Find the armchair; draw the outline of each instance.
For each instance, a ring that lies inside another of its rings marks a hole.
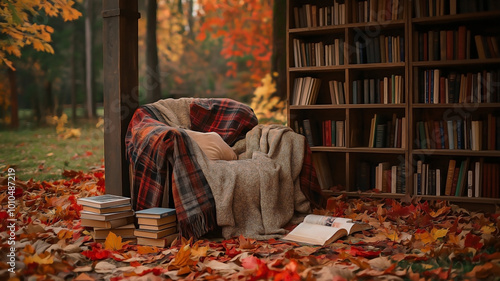
[[[284,226],[299,215],[310,212],[311,204],[316,207],[324,203],[314,169],[311,162],[311,152],[304,137],[293,132],[290,128],[279,125],[259,125],[253,110],[246,105],[229,99],[207,99],[184,98],[163,100],[137,108],[128,127],[125,141],[131,173],[131,192],[135,210],[152,207],[163,206],[175,207],[181,234],[186,237],[200,237],[218,226],[222,228],[222,235],[226,238],[240,234],[259,239],[265,239],[285,234]],[[237,161],[217,160],[208,156],[210,145],[206,145],[192,134],[208,133],[215,133],[224,141],[218,149],[227,152],[227,146],[237,155]]]

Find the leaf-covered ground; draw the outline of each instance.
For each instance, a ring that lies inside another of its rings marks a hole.
[[[299,245],[278,240],[257,241],[240,236],[227,240],[175,241],[170,248],[159,248],[135,245],[122,242],[120,237],[110,235],[104,244],[92,242],[91,232],[80,226],[77,198],[102,194],[104,190],[104,171],[94,171],[89,173],[65,172],[66,179],[49,182],[15,181],[15,209],[10,217],[8,185],[8,178],[0,178],[0,231],[1,235],[0,280],[158,280],[170,279],[199,280],[451,280],[500,280],[500,213],[488,214],[467,211],[442,201],[432,205],[426,202],[403,203],[393,199],[349,199],[341,197],[330,200],[327,208],[316,213],[342,216],[369,223],[374,227],[370,230],[349,236],[327,247]],[[15,264],[10,263],[11,247],[15,247]],[[15,217],[15,232],[11,236],[10,220]],[[15,267],[15,275],[8,272]]]

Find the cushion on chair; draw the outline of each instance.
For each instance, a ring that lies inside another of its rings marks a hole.
[[[209,132],[205,133],[189,130],[185,130],[192,140],[194,140],[210,160],[236,160],[237,156],[231,148],[221,137],[221,136],[214,132]]]

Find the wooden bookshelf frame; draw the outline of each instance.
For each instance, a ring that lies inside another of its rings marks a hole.
[[[442,161],[454,157],[463,158],[472,157],[476,159],[484,158],[491,162],[500,162],[500,150],[484,150],[476,151],[460,149],[417,149],[413,144],[416,122],[428,112],[464,107],[469,104],[424,104],[415,102],[418,89],[415,75],[418,70],[436,68],[470,68],[477,70],[483,68],[500,70],[500,58],[455,60],[423,61],[417,60],[413,33],[420,28],[427,29],[440,29],[442,25],[449,26],[488,24],[495,23],[500,25],[500,11],[490,11],[417,18],[413,17],[413,1],[398,1],[404,5],[402,19],[389,21],[358,23],[353,21],[351,12],[358,0],[345,0],[346,10],[346,23],[334,26],[303,27],[295,28],[293,22],[294,13],[293,8],[308,4],[323,6],[330,5],[318,0],[287,0],[286,38],[287,54],[287,93],[288,97],[287,118],[289,125],[294,128],[293,122],[309,116],[314,116],[319,121],[328,119],[332,116],[345,116],[345,127],[346,147],[313,146],[311,150],[315,153],[326,153],[335,155],[345,167],[345,177],[338,182],[344,182],[346,191],[340,193],[327,191],[326,195],[338,195],[392,198],[402,198],[408,195],[414,196],[413,175],[415,171],[416,158],[438,158]],[[365,111],[396,112],[406,117],[406,142],[403,148],[375,148],[352,146],[350,138],[362,118],[355,116]],[[353,33],[358,30],[378,29],[382,32],[394,31],[398,34],[404,34],[405,46],[405,61],[392,63],[371,63],[361,64],[351,63],[352,49],[349,44],[353,42]],[[358,192],[354,190],[354,182],[360,158],[375,161],[378,157],[403,160],[405,164],[406,186],[406,194]],[[352,82],[355,77],[368,73],[382,72],[403,73],[404,85],[404,102],[399,104],[351,104]],[[293,77],[321,75],[325,76],[329,74],[344,75],[346,104],[334,104],[290,105],[293,87]],[[345,42],[344,51],[344,65],[313,67],[293,67],[294,55],[292,38],[321,38],[329,35],[343,36]],[[480,207],[484,204],[491,206],[500,205],[500,198],[450,196],[417,195],[424,200],[445,200],[474,207]],[[474,104],[477,110],[487,110],[500,116],[500,99],[498,102]],[[500,30],[495,34],[500,37]]]

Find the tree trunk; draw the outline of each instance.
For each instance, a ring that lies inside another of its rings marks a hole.
[[[11,128],[16,129],[20,128],[19,127],[18,106],[18,101],[17,82],[16,75],[15,71],[10,68],[8,68],[8,72],[10,88],[10,97],[11,119]]]
[[[93,91],[94,93],[93,84],[93,67],[92,46],[93,42],[92,41],[92,0],[85,0],[85,8],[86,12],[85,19],[85,44],[86,62],[85,66],[86,70],[86,110],[88,118],[93,118],[95,111],[93,107]]]
[[[284,12],[282,12],[286,10],[286,0],[275,0],[273,8],[273,47],[272,62],[271,69],[273,73],[278,73],[277,77],[273,76],[276,83],[276,91],[275,95],[280,97],[282,100],[286,100],[286,91],[287,87],[286,80],[286,53],[283,51],[286,50],[286,17]]]
[[[146,92],[146,102],[150,103],[161,99],[161,83],[160,78],[158,57],[157,42],[156,34],[157,26],[157,4],[156,0],[147,0],[146,4],[147,12],[146,18],[147,16],[146,45],[146,86],[145,84]]]
[[[46,104],[44,111],[42,111],[42,119],[46,116],[54,116],[55,114],[55,100],[53,96],[52,85],[52,81],[48,80],[47,79],[44,83],[45,105]]]
[[[72,123],[74,124],[76,123],[77,115],[77,99],[76,78],[76,50],[75,52],[76,46],[76,31],[72,33],[71,48],[71,55],[70,76],[70,84],[71,106],[72,111],[71,115]],[[73,25],[76,26],[75,22]]]

